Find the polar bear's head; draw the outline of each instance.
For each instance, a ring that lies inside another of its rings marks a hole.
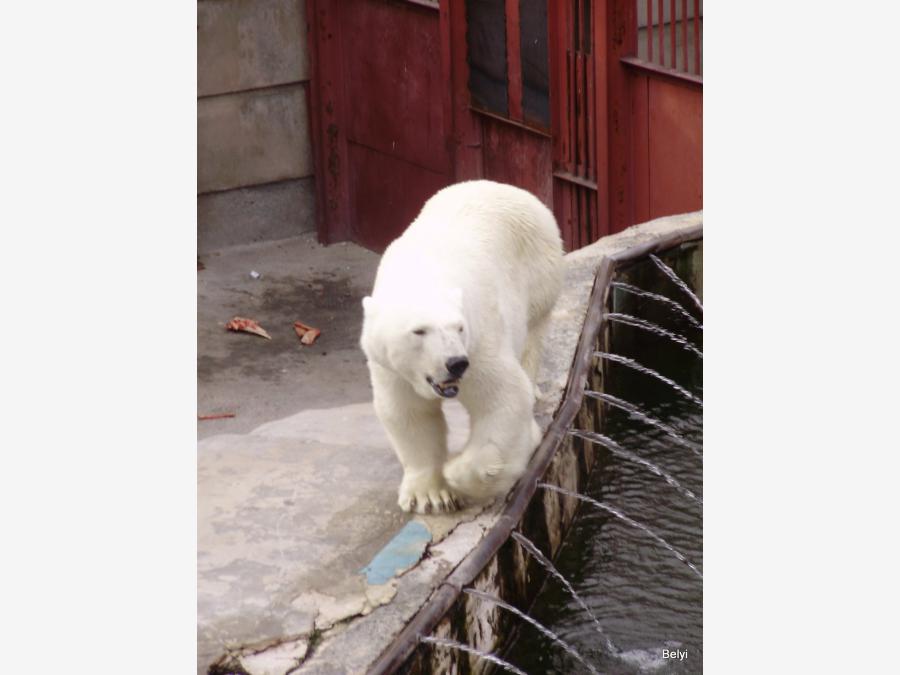
[[[364,322],[360,344],[368,359],[404,378],[419,395],[425,398],[452,398],[458,395],[461,379],[469,365],[470,328],[463,311],[461,289],[455,288],[439,292],[425,292],[421,289],[405,289],[401,297],[396,294],[363,298]]]

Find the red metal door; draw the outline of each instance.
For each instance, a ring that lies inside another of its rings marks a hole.
[[[323,243],[351,239],[378,251],[404,230],[430,195],[453,181],[485,177],[525,187],[553,207],[569,251],[649,218],[702,208],[702,5],[700,0],[404,0],[307,0],[312,60],[311,114],[316,163],[319,233]]]
[[[655,217],[702,209],[702,3],[698,0],[586,0],[565,0],[550,5],[555,9],[551,31],[553,122],[553,181],[554,209],[568,248],[576,248],[632,225]]]
[[[457,127],[470,132],[469,138],[461,143],[456,155],[460,169],[471,170],[468,175],[459,170],[457,177],[482,178],[516,185],[531,192],[548,206],[552,206],[552,141],[550,131],[548,37],[547,3],[543,0],[510,0],[491,2],[475,0],[448,1],[452,18],[450,40],[452,65],[463,85],[454,90],[454,97],[461,99],[462,107],[454,100]],[[472,163],[472,149],[478,154]]]
[[[663,216],[702,209],[702,0],[614,0],[620,9],[611,14],[611,33],[624,36],[619,43],[611,42],[619,69],[610,97],[617,107],[616,115],[624,124],[610,126],[611,180],[631,195],[623,209],[613,212],[613,227],[619,222],[636,223]]]
[[[453,180],[448,143],[448,90],[442,70],[439,14],[437,2],[400,0],[307,0],[314,84],[310,103],[316,160],[319,239],[325,243],[350,239],[379,252],[405,229],[429,196]]]
[[[605,40],[606,19],[596,10],[604,8],[604,3],[591,0],[565,0],[552,5],[555,11],[551,28],[551,94],[553,110],[553,197],[554,209],[567,249],[571,250],[586,245],[609,232],[607,209],[606,85],[605,60],[602,50]]]

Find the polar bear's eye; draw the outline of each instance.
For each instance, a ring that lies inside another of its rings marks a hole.
[[[424,336],[426,332],[426,329],[422,328],[420,328],[413,331],[414,334],[420,336]]]
[[[459,326],[458,331],[459,333],[463,333],[464,329],[464,327],[463,326]]]

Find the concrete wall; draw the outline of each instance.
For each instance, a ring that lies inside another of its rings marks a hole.
[[[198,247],[201,253],[230,245],[290,236],[314,229],[314,189],[307,100],[309,78],[305,0],[198,0]]]

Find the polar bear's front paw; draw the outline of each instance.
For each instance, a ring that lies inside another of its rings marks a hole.
[[[454,457],[445,464],[443,472],[447,482],[452,489],[469,499],[480,501],[499,495],[512,485],[506,474],[508,468],[498,447],[491,442],[479,448],[471,447]]]
[[[449,488],[439,469],[434,471],[416,473],[406,472],[399,490],[398,504],[403,511],[423,514],[432,513],[451,512],[460,508],[460,502],[454,491]]]

